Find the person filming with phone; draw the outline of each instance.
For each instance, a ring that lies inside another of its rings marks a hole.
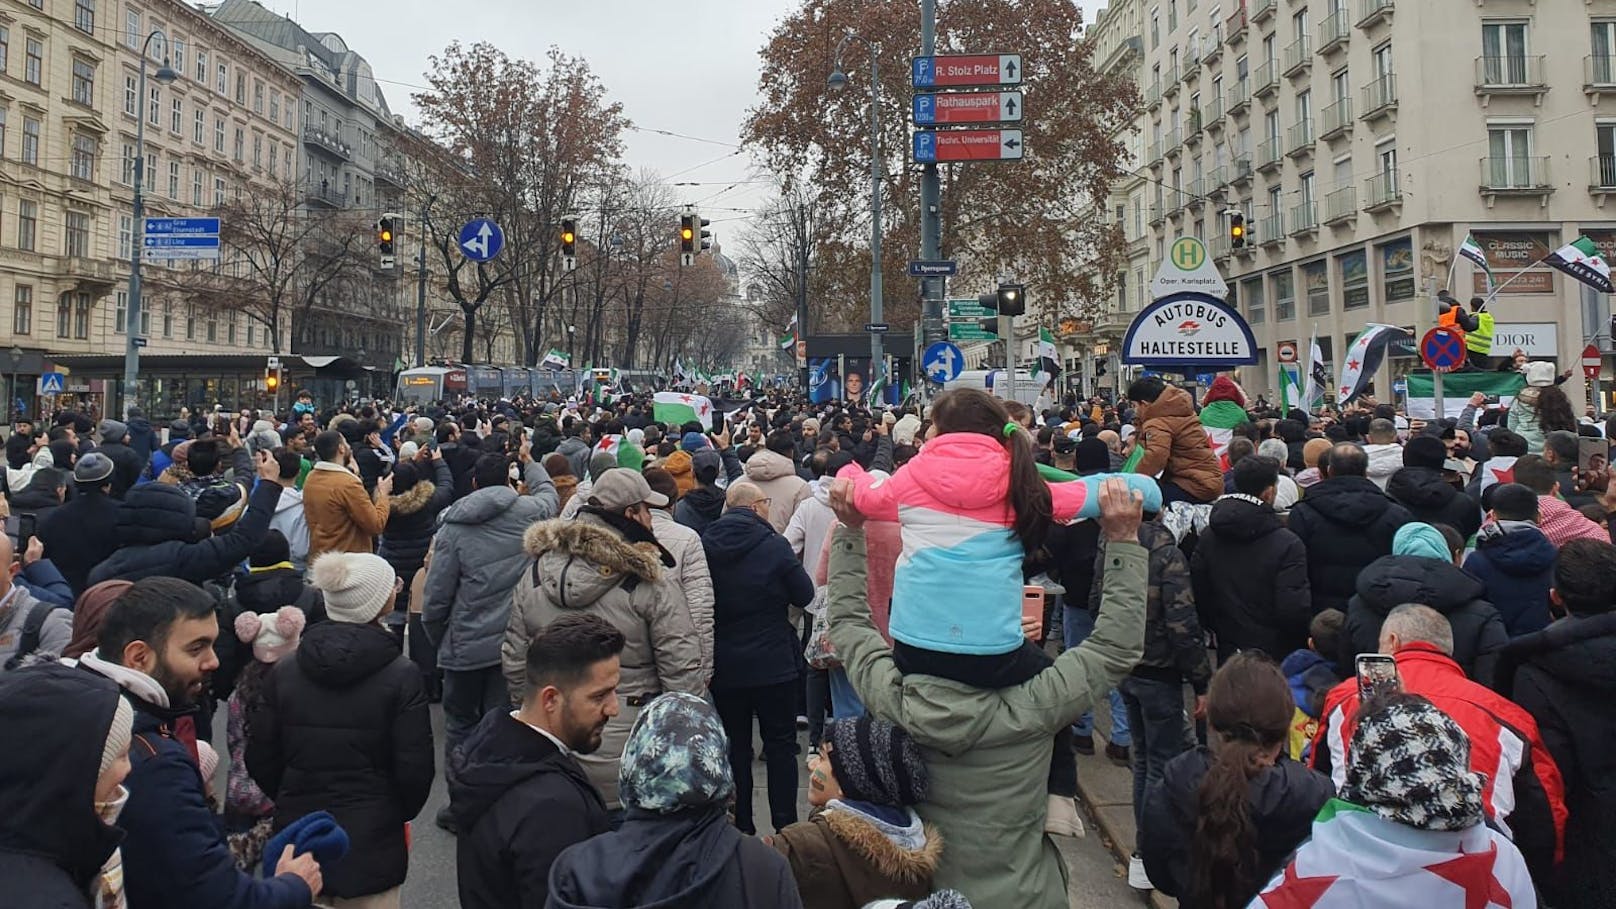
[[[1312,768],[1330,774],[1338,790],[1346,783],[1361,702],[1371,695],[1398,691],[1419,695],[1455,721],[1471,740],[1470,769],[1484,776],[1482,796],[1486,816],[1509,834],[1537,880],[1545,880],[1562,853],[1566,816],[1562,778],[1530,713],[1484,686],[1468,679],[1453,658],[1454,634],[1447,618],[1427,605],[1405,604],[1392,609],[1380,628],[1377,654],[1358,654],[1356,673],[1329,692],[1312,752]]]

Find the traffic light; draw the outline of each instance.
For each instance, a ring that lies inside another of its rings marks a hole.
[[[394,256],[394,226],[392,217],[384,215],[376,224],[376,230],[378,250],[381,256]]]
[[[692,213],[681,214],[679,234],[681,255],[693,256],[697,250],[698,217]]]
[[[1243,212],[1231,210],[1228,214],[1229,220],[1229,236],[1231,249],[1239,249],[1244,247],[1247,241],[1245,219]]]
[[[575,247],[577,235],[577,218],[569,215],[561,220],[560,234],[561,256],[570,258],[575,256]]]
[[[998,313],[1007,316],[1023,315],[1026,310],[1025,287],[1020,284],[999,284],[996,295]]]
[[[281,372],[279,367],[266,367],[264,372],[266,390],[273,396],[278,392],[281,382]]]
[[[697,253],[710,250],[712,245],[711,238],[711,232],[704,229],[712,223],[707,219],[694,216],[698,242]]]

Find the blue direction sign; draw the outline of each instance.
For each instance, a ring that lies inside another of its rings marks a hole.
[[[179,218],[151,217],[143,219],[142,254],[144,259],[153,260],[175,260],[218,261],[220,257],[220,219],[215,217]]]
[[[1393,388],[1394,394],[1399,395],[1406,396],[1408,385],[1406,378],[1400,377],[1393,381]]]
[[[144,236],[158,235],[162,236],[203,235],[218,235],[220,231],[220,219],[216,217],[174,218],[152,217],[144,219]]]
[[[911,260],[908,265],[908,274],[912,277],[926,277],[953,276],[957,274],[957,260]]]
[[[922,358],[922,370],[926,378],[939,383],[951,381],[959,376],[963,369],[965,360],[962,351],[957,345],[945,341],[932,344],[925,351]]]
[[[165,236],[147,236],[143,237],[143,248],[219,248],[219,238],[215,236],[179,235]]]
[[[496,257],[503,247],[504,235],[499,225],[490,219],[478,218],[467,222],[459,231],[458,242],[464,255],[473,261],[486,262]]]

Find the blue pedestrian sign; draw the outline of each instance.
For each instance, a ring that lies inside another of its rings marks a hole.
[[[40,377],[38,385],[40,395],[57,395],[65,392],[66,382],[65,374],[58,372],[45,372]]]
[[[505,240],[503,233],[499,225],[490,219],[478,218],[468,222],[461,228],[458,238],[459,247],[467,258],[479,262],[486,262],[496,257],[503,247]]]
[[[953,343],[942,341],[931,344],[926,350],[922,358],[922,370],[926,378],[934,382],[943,383],[956,379],[964,369],[964,357],[960,348]]]

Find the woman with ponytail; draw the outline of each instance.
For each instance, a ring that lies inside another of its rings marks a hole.
[[[1295,707],[1288,683],[1278,666],[1260,651],[1243,651],[1230,658],[1213,677],[1208,691],[1207,718],[1214,733],[1212,746],[1185,753],[1167,764],[1161,785],[1149,791],[1137,840],[1146,870],[1155,889],[1177,898],[1182,909],[1233,909],[1246,906],[1310,833],[1311,821],[1334,794],[1330,779],[1290,759],[1284,750]]]
[[[1140,475],[1096,475],[1071,482],[1048,484],[1039,474],[1031,434],[1011,417],[1003,401],[977,389],[955,389],[937,396],[928,413],[932,422],[920,453],[890,478],[877,478],[853,463],[843,468],[832,491],[833,500],[847,502],[867,519],[899,522],[903,548],[895,570],[889,629],[896,668],[902,673],[936,676],[980,688],[1007,688],[1027,681],[1052,662],[1042,649],[1025,639],[1022,627],[1023,560],[1041,547],[1051,523],[1099,517],[1099,484],[1111,476],[1118,476],[1143,496],[1145,512],[1160,510],[1160,490],[1154,480]],[[1049,832],[1075,835],[1080,828],[1075,807],[1075,766],[1067,729],[1058,740],[1050,777]]]

